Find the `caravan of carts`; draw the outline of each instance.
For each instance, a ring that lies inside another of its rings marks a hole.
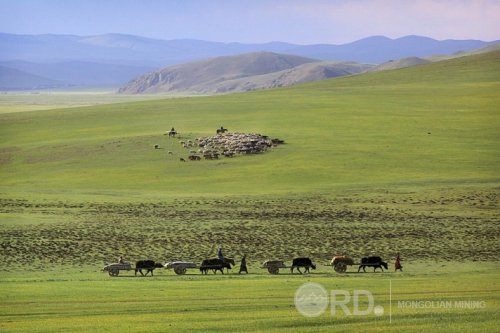
[[[115,278],[122,271],[134,271],[136,276],[139,271],[143,276],[149,274],[153,275],[153,269],[163,267],[167,269],[171,269],[178,275],[185,275],[189,269],[198,269],[202,274],[206,274],[211,271],[215,274],[219,271],[223,274],[225,268],[227,272],[235,263],[233,259],[226,258],[225,260],[215,259],[211,259],[203,260],[201,264],[190,261],[177,261],[169,262],[164,265],[150,261],[138,261],[134,268],[129,262],[107,264],[102,270]],[[338,273],[346,273],[348,266],[358,266],[357,272],[361,271],[365,272],[367,267],[371,267],[376,271],[379,267],[383,272],[384,268],[388,270],[388,265],[381,257],[375,256],[362,258],[360,262],[356,263],[352,257],[344,255],[333,257],[329,265]],[[285,262],[281,260],[268,260],[263,263],[261,268],[266,269],[269,273],[274,275],[279,273],[280,269],[290,269],[291,274],[296,270],[301,274],[310,272],[310,269],[316,269],[316,265],[308,258],[294,258],[291,266],[287,266]],[[142,269],[146,269],[146,274],[143,274]]]

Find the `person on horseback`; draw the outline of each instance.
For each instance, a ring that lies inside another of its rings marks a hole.
[[[168,133],[169,137],[175,137],[177,134],[177,132],[173,126],[170,131]]]
[[[222,261],[223,263],[224,261],[224,257],[222,252],[222,248],[220,247],[219,246],[217,253],[217,255],[218,259]]]

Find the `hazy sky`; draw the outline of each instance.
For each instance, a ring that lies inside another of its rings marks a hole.
[[[124,33],[162,39],[180,39],[185,38],[227,42],[257,42],[280,41],[304,44],[324,43],[339,44],[374,35],[383,35],[393,38],[409,35],[421,35],[439,39],[479,39],[487,41],[500,39],[500,0],[283,0],[0,0],[0,32],[23,34],[43,34],[47,33],[62,34],[89,35],[108,33]]]

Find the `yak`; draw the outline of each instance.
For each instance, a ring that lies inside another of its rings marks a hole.
[[[153,272],[155,268],[164,268],[163,264],[155,262],[156,261],[150,260],[140,260],[136,262],[135,269],[135,274],[136,276],[139,271],[142,276],[147,276],[149,272],[150,274],[151,272],[151,276],[153,276]],[[146,268],[146,274],[143,274],[142,270]]]
[[[313,263],[312,262],[310,258],[297,258],[293,259],[291,270],[291,273],[294,273],[293,272],[296,267],[298,271],[301,275],[302,274],[302,270],[301,272],[300,267],[304,267],[305,268],[305,272],[308,273],[310,268],[315,269],[316,269],[316,265]]]
[[[213,259],[206,259],[202,261],[200,268],[200,272],[203,274],[207,274],[210,269],[216,274],[217,270],[219,270],[223,275],[224,273],[223,268],[229,269],[228,270],[232,268],[230,263],[228,259],[223,260],[217,259],[219,258],[215,258]],[[230,259],[233,264],[234,266],[234,260]]]
[[[378,267],[379,268],[383,271],[383,266],[387,271],[388,267],[387,263],[383,261],[381,257],[377,256],[371,256],[369,257],[363,257],[361,260],[361,264],[358,269],[358,273],[362,268],[364,272],[366,272],[365,268],[368,267],[374,267],[374,273]]]

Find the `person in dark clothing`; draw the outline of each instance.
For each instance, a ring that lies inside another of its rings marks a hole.
[[[220,247],[219,246],[217,253],[217,255],[218,259],[224,262],[224,257],[222,252],[222,248]]]
[[[240,274],[243,272],[244,272],[248,274],[248,272],[246,262],[246,256],[245,254],[242,258],[240,265],[239,275]]]

